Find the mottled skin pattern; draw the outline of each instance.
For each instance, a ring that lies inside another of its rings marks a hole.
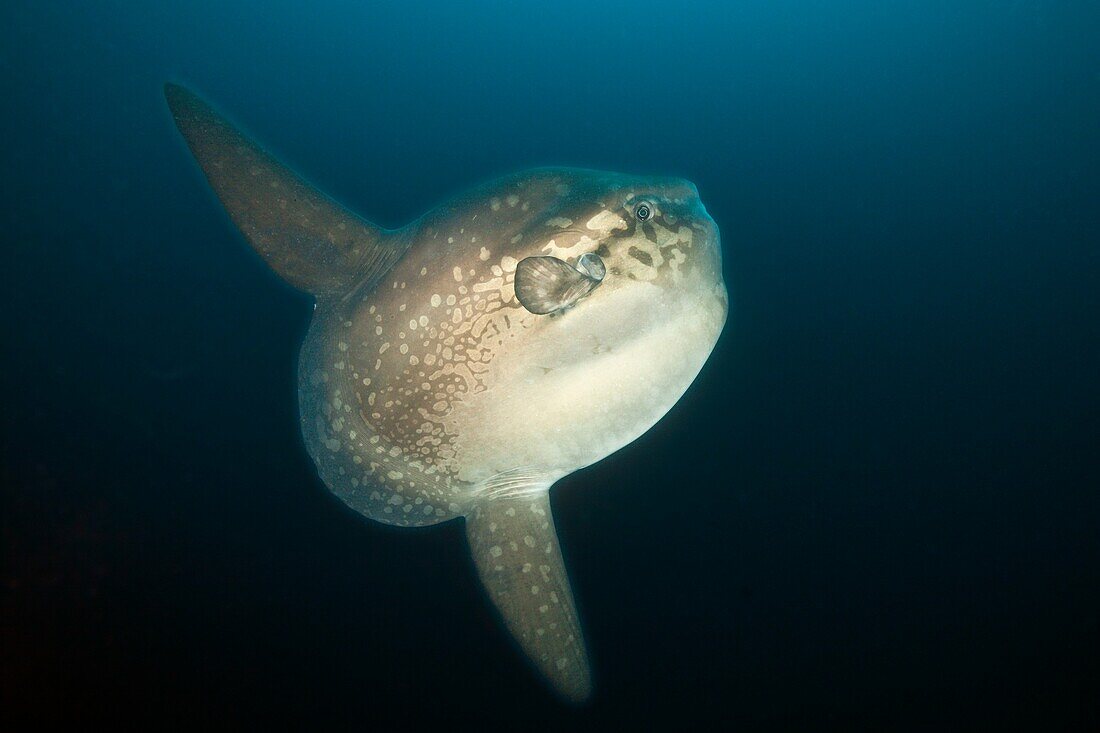
[[[514,637],[557,690],[570,700],[585,699],[592,688],[581,633],[550,513],[548,493],[553,482],[608,455],[645,432],[675,403],[698,373],[722,329],[727,309],[717,230],[690,182],[570,169],[543,169],[521,173],[474,189],[400,230],[385,232],[349,214],[269,157],[191,94],[170,87],[169,100],[178,123],[211,183],[250,242],[284,278],[318,297],[314,320],[302,348],[299,374],[302,433],[324,483],[351,507],[378,522],[417,527],[463,516],[480,577]],[[600,286],[564,310],[542,316],[530,312],[515,298],[516,265],[528,257],[552,256],[573,264],[585,253],[597,253],[608,270]],[[641,202],[650,210],[644,222],[636,213]]]

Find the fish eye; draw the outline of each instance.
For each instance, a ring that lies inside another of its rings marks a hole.
[[[650,219],[652,215],[652,206],[647,202],[640,202],[635,206],[634,211],[635,216],[639,221],[644,222]]]

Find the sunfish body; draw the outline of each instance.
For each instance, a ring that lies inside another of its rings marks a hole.
[[[424,526],[464,516],[469,543],[482,582],[514,638],[558,693],[575,702],[590,696],[591,680],[583,639],[551,516],[548,492],[555,481],[601,459],[639,437],[670,409],[697,375],[723,329],[727,311],[718,232],[692,185],[684,180],[638,177],[575,169],[540,169],[511,176],[474,189],[397,230],[383,230],[350,213],[275,160],[187,90],[168,84],[165,92],[177,125],[229,214],[257,252],[287,282],[314,295],[317,307],[299,359],[299,404],[303,439],[325,485],[349,506],[373,520],[401,526]]]

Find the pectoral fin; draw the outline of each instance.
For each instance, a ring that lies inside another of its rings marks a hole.
[[[389,234],[342,207],[276,160],[215,112],[203,100],[180,86],[167,84],[164,91],[175,121],[210,183],[230,215],[253,247],[282,278],[296,287],[319,296],[342,296],[355,286],[372,285],[400,259],[408,245],[400,237]]]
[[[538,314],[547,314],[566,308],[587,295],[601,283],[605,272],[603,262],[595,254],[585,254],[578,263],[577,268],[558,258],[546,256],[529,257],[522,260],[517,265],[514,282],[517,299],[528,311]]]
[[[561,695],[575,703],[587,699],[591,692],[590,671],[576,611],[559,548],[550,509],[548,492],[541,491],[537,494],[508,498],[483,499],[466,518],[467,536],[481,579],[510,632],[534,664]]]

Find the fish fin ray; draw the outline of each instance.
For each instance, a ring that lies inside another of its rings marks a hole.
[[[548,491],[544,485],[539,492],[525,492],[513,497],[484,498],[473,506],[466,518],[467,537],[482,582],[508,629],[530,660],[561,696],[573,702],[583,702],[591,695],[591,674],[578,617],[558,543],[550,507]]]
[[[599,278],[595,277],[592,272],[579,270],[561,259],[547,256],[535,256],[523,259],[517,265],[514,282],[516,297],[527,310],[536,314],[547,314],[566,308],[585,296],[598,286],[602,280],[602,271],[598,271]]]
[[[176,123],[211,186],[233,220],[255,250],[279,276],[293,286],[321,297],[342,297],[351,291],[373,286],[402,256],[409,245],[405,238],[371,224],[340,205],[262,149],[192,92],[175,84],[165,84],[165,95]]]

